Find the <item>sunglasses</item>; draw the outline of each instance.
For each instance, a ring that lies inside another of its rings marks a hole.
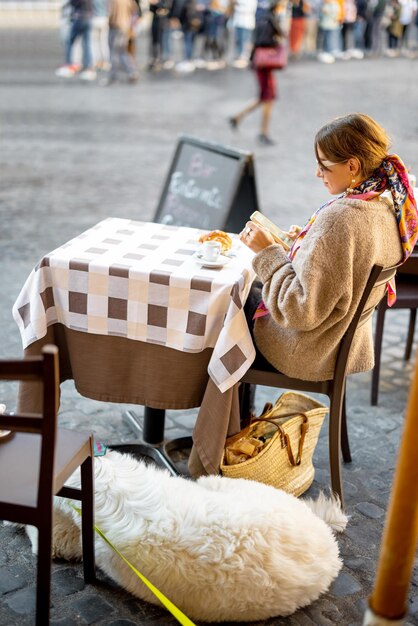
[[[333,162],[329,160],[323,160],[320,164],[317,159],[316,161],[317,167],[322,175],[325,171],[329,171],[329,168],[333,166],[338,164],[342,164],[347,162],[347,160],[340,161],[336,162]]]

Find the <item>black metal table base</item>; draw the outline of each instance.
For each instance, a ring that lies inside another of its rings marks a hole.
[[[174,476],[182,475],[171,458],[170,453],[187,448],[191,448],[193,439],[189,436],[177,438],[168,442],[164,442],[165,409],[154,409],[150,407],[145,407],[144,416],[142,423],[139,417],[135,412],[129,410],[123,413],[122,418],[130,427],[136,436],[140,437],[142,441],[135,441],[123,444],[110,444],[108,448],[124,453],[128,453],[139,457],[144,456],[152,459],[157,465],[166,469]]]

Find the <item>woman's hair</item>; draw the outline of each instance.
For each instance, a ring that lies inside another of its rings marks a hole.
[[[381,164],[382,160],[387,156],[390,145],[390,140],[385,130],[370,117],[360,113],[354,113],[342,117],[338,117],[322,127],[315,136],[315,152],[318,163],[322,165],[318,152],[318,147],[328,161],[343,162],[353,157],[359,160],[362,174],[368,178]]]

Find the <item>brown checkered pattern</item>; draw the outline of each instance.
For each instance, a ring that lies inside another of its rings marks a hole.
[[[199,352],[208,347],[215,348],[209,366],[209,374],[223,392],[238,381],[254,359],[255,353],[243,311],[243,304],[248,294],[254,275],[251,265],[252,253],[235,238],[237,255],[221,268],[200,267],[194,256],[201,231],[195,229],[140,222],[116,218],[108,218],[47,255],[31,272],[13,308],[13,314],[21,333],[24,348],[44,336],[49,325],[59,323],[76,330],[95,334],[120,336],[161,345],[187,352]]]

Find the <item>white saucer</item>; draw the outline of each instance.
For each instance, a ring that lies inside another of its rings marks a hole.
[[[0,442],[5,441],[9,439],[13,436],[14,433],[12,431],[8,430],[0,430]]]
[[[232,260],[228,257],[221,255],[220,255],[216,261],[207,261],[203,259],[199,253],[195,253],[195,259],[198,264],[199,264],[203,267],[209,267],[218,268],[222,267],[228,263]]]

